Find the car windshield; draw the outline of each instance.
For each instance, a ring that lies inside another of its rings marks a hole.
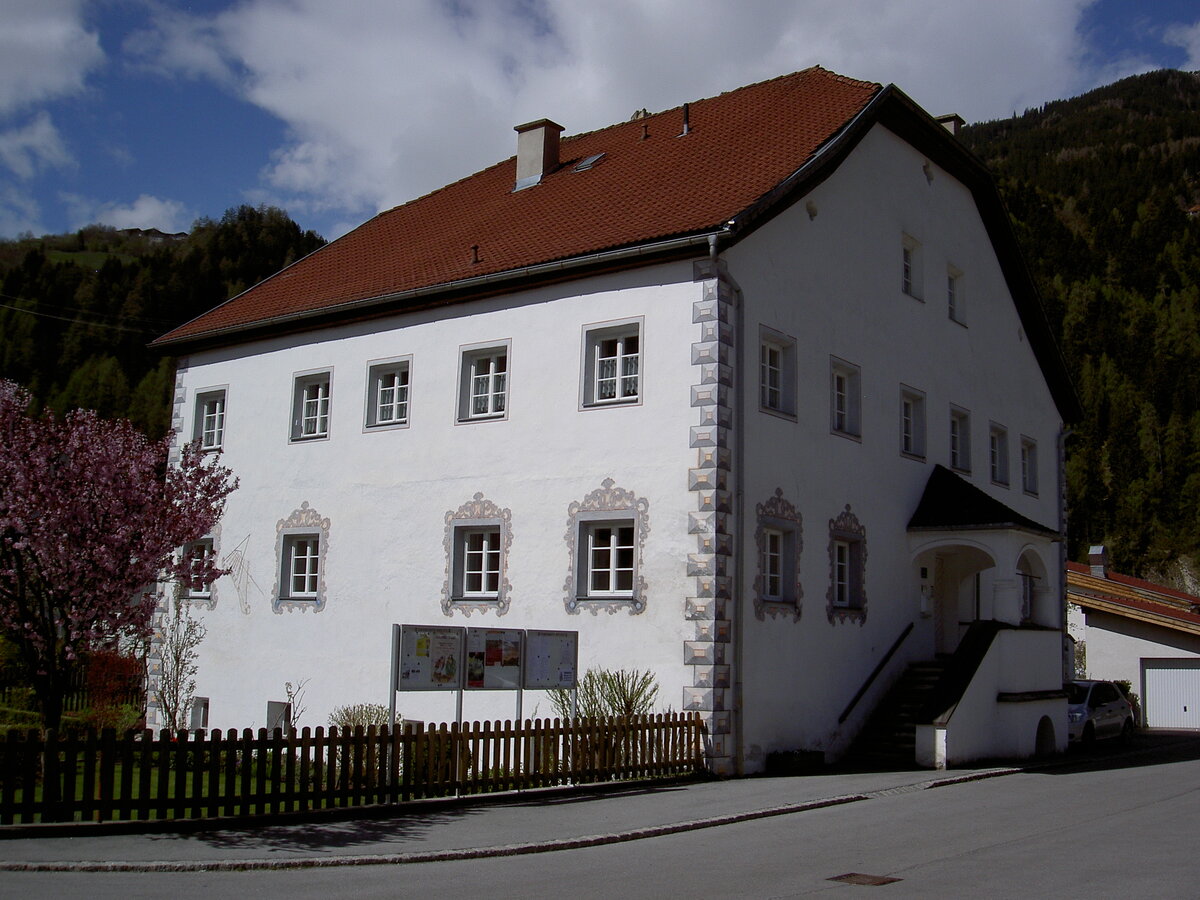
[[[1071,705],[1079,705],[1087,702],[1090,685],[1075,683],[1071,683],[1066,686],[1068,697],[1068,703]]]

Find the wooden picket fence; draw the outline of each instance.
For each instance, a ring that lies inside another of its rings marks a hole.
[[[317,729],[226,732],[129,732],[120,738],[110,729],[99,734],[11,733],[0,741],[0,824],[184,819],[290,813],[332,808],[403,803],[415,799],[554,786],[699,774],[703,769],[701,721],[697,714],[669,714],[625,718],[488,722],[430,727],[409,723],[400,728]]]

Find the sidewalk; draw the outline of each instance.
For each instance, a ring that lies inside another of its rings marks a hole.
[[[861,802],[890,794],[1021,772],[1020,767],[954,770],[832,774],[644,786],[573,793],[525,793],[452,802],[438,801],[370,818],[251,826],[240,823],[210,830],[101,833],[88,829],[62,836],[0,837],[0,871],[184,871],[405,863],[531,853],[632,840],[852,802]]]

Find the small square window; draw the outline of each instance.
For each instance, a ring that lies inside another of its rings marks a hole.
[[[764,411],[794,417],[796,413],[796,368],[794,339],[764,327],[760,329],[759,390],[760,408]]]
[[[203,451],[216,451],[223,448],[226,408],[226,391],[222,389],[199,392],[196,396],[193,440],[198,441]]]
[[[583,406],[590,407],[639,402],[641,394],[641,321],[612,325],[586,327],[584,333],[583,370]]]
[[[949,451],[951,467],[959,471],[969,473],[971,469],[970,426],[970,415],[966,410],[956,407],[951,407],[949,422]]]
[[[454,599],[463,600],[496,600],[499,596],[502,571],[501,528],[497,525],[455,527],[454,561],[455,584]]]
[[[582,524],[580,595],[586,598],[633,598],[636,579],[636,523],[631,520],[592,521]]]
[[[212,582],[204,579],[201,574],[210,568],[213,562],[214,546],[213,538],[205,538],[190,543],[184,547],[184,556],[188,566],[189,575],[184,587],[185,595],[188,599],[198,599],[207,600],[212,597]]]
[[[909,235],[903,234],[901,244],[901,288],[903,293],[917,299],[922,299],[924,292],[922,286],[923,279],[921,245],[917,240]]]
[[[282,596],[289,599],[316,599],[319,595],[320,569],[320,539],[318,534],[295,534],[285,536],[283,546],[282,575],[280,584]]]
[[[459,392],[459,422],[504,418],[507,414],[508,374],[508,348],[507,344],[469,349],[462,351]]]
[[[1022,486],[1024,491],[1029,494],[1034,495],[1038,494],[1038,467],[1037,444],[1033,439],[1022,436],[1020,445]]]
[[[292,441],[302,441],[328,438],[329,433],[331,402],[331,371],[299,375],[294,380],[292,425],[291,436]]]
[[[952,265],[947,268],[947,298],[948,314],[950,319],[960,324],[965,324],[966,303],[963,288],[963,273]]]
[[[991,481],[996,484],[1005,486],[1009,485],[1008,434],[1006,428],[993,422],[989,429],[989,462]]]
[[[899,412],[900,450],[903,455],[924,460],[926,453],[926,433],[925,394],[914,389],[902,386],[901,391]]]
[[[374,364],[368,369],[367,428],[385,428],[409,425],[410,363],[407,359]]]
[[[208,728],[210,700],[206,697],[193,696],[189,712],[189,730],[194,731],[205,730]]]
[[[861,402],[860,371],[859,367],[836,358],[831,358],[831,430],[836,434],[856,438],[861,437]]]

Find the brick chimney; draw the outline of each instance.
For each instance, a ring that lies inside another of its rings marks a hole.
[[[1105,545],[1092,545],[1089,549],[1089,556],[1090,574],[1095,577],[1107,578],[1107,555]]]
[[[514,191],[518,191],[539,183],[543,176],[554,171],[559,166],[559,138],[563,127],[547,119],[542,119],[516,126],[514,130],[518,133],[516,180]]]

